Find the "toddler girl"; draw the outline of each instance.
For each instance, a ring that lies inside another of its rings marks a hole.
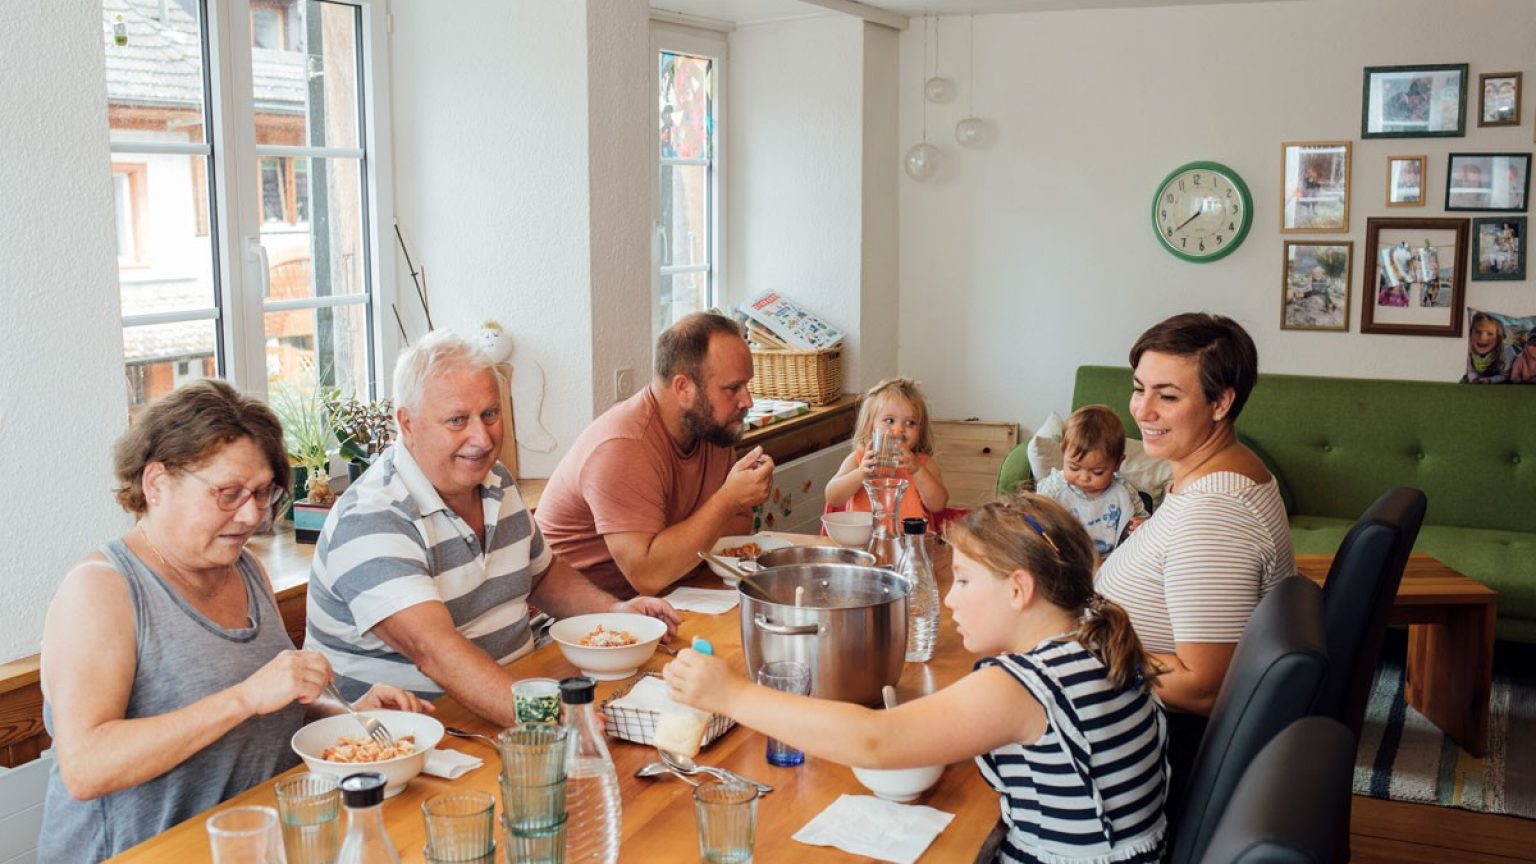
[[[1166,720],[1145,679],[1151,668],[1124,611],[1092,591],[1093,545],[1072,515],[1049,499],[1027,493],[1012,501],[986,504],[951,525],[949,537],[955,549],[953,583],[944,599],[967,650],[983,656],[974,671],[942,690],[886,710],[789,694],[752,684],[721,659],[684,649],[662,672],[675,700],[724,715],[819,758],[862,767],[895,768],[943,765],[974,756],[982,776],[999,792],[1007,834],[995,861],[1154,862],[1162,859],[1165,832]]]
[[[1496,317],[1484,312],[1478,312],[1473,315],[1469,332],[1469,350],[1466,372],[1460,383],[1487,384],[1502,384],[1508,382],[1509,371],[1515,359],[1515,348],[1507,343],[1503,325]]]
[[[1522,350],[1511,366],[1509,379],[1511,383],[1520,384],[1536,383],[1536,329],[1527,336]]]
[[[1117,472],[1125,458],[1125,433],[1123,424],[1113,410],[1103,405],[1088,405],[1073,413],[1066,422],[1062,443],[1064,469],[1054,469],[1036,485],[1037,491],[1063,505],[1084,525],[1093,541],[1097,555],[1101,558],[1113,551],[1124,537],[1150,515],[1137,490]]]
[[[864,395],[857,420],[853,451],[842,463],[825,490],[827,509],[868,512],[872,507],[862,481],[883,475],[908,481],[898,518],[921,517],[934,524],[934,516],[945,508],[949,495],[932,453],[933,449],[927,406],[916,381],[905,377],[883,380]],[[897,439],[899,465],[893,469],[884,469],[878,464],[873,443],[876,432]]]

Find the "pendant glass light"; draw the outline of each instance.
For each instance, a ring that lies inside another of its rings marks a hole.
[[[955,137],[958,144],[968,148],[982,148],[990,142],[991,130],[987,122],[975,116],[974,107],[974,94],[976,87],[974,56],[975,52],[974,33],[974,14],[970,17],[969,63],[970,71],[968,81],[968,108],[967,117],[959,121],[955,129]]]
[[[939,54],[941,38],[941,32],[938,26],[939,22],[935,18],[934,74],[926,79],[924,85],[924,94],[927,101],[937,104],[947,104],[954,99],[956,92],[956,87],[953,81],[939,74]],[[925,74],[926,72],[926,27],[927,19],[925,19]]]
[[[906,174],[916,182],[926,182],[932,179],[938,174],[942,157],[941,150],[927,142],[926,131],[926,117],[928,97],[928,89],[927,84],[936,79],[930,78],[925,80],[925,95],[923,103],[923,131],[922,142],[909,149],[905,155],[903,165]],[[924,26],[924,64],[923,75],[928,75],[928,21],[925,17]]]

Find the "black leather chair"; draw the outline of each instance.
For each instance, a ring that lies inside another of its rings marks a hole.
[[[1341,831],[1347,836],[1352,777],[1356,747],[1355,738],[1339,720],[1314,715],[1292,723],[1255,756],[1236,787],[1202,857],[1201,864],[1330,864],[1344,861],[1335,839]]]
[[[1384,493],[1365,512],[1347,534],[1336,553],[1323,589],[1323,599],[1329,668],[1313,712],[1339,719],[1358,740],[1385,632],[1406,563],[1426,513],[1427,499],[1420,489],[1399,486]]]
[[[1190,776],[1188,795],[1173,838],[1172,864],[1193,864],[1201,859],[1235,787],[1255,755],[1286,726],[1309,714],[1327,668],[1321,589],[1299,575],[1281,581],[1258,605],[1245,628],[1219,691]]]

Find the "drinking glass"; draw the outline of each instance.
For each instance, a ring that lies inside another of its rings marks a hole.
[[[501,789],[505,814],[516,828],[547,829],[559,824],[566,814],[566,781],[562,780],[549,784],[534,786],[514,784],[502,779]]]
[[[532,828],[515,827],[506,817],[502,821],[502,839],[505,864],[563,864],[566,846],[568,818],[562,813],[558,822],[551,826]]]
[[[500,731],[496,740],[502,763],[501,775],[503,782],[521,786],[542,786],[565,780],[567,727],[542,723],[522,723]]]
[[[278,824],[278,814],[274,808],[261,806],[244,806],[221,811],[208,818],[205,823],[211,846],[213,864],[286,864]]]
[[[441,793],[427,799],[421,804],[426,826],[427,845],[437,861],[475,861],[494,851],[494,796],[484,792]]]
[[[809,695],[811,686],[811,673],[808,665],[794,661],[774,661],[760,665],[757,675],[758,683],[772,689],[803,695]],[[766,759],[771,764],[783,767],[795,766],[804,763],[804,753],[798,749],[769,737],[766,749]]]
[[[876,477],[893,477],[900,466],[900,449],[904,438],[889,431],[877,429],[872,432],[871,439],[871,450],[876,456]]]
[[[533,678],[516,681],[512,686],[511,691],[513,696],[516,719],[522,723],[539,723],[554,724],[559,722],[560,696],[558,682],[550,678]]]
[[[327,774],[306,773],[277,781],[274,785],[283,843],[289,864],[330,864],[335,860],[341,840],[341,797],[337,777]]]
[[[700,848],[701,861],[717,864],[752,864],[758,791],[753,785],[734,781],[720,781],[701,784],[694,792],[695,812]]]

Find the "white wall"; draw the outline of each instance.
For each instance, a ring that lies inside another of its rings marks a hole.
[[[1209,310],[1238,318],[1258,342],[1263,371],[1455,381],[1463,371],[1465,339],[1369,335],[1358,333],[1366,217],[1441,216],[1447,153],[1454,151],[1532,151],[1531,45],[1536,44],[1536,11],[1527,0],[1479,0],[1451,5],[1431,0],[1304,0],[1297,2],[977,16],[975,113],[993,122],[998,138],[989,150],[961,151],[952,135],[967,106],[965,18],[944,18],[941,70],[959,84],[959,97],[947,106],[928,106],[928,135],[949,157],[939,181],[921,185],[902,178],[900,186],[901,366],[924,380],[937,416],[983,415],[1036,425],[1048,411],[1068,408],[1074,367],[1086,363],[1125,364],[1127,349],[1142,329],[1176,311]],[[1279,330],[1282,241],[1278,228],[1281,142],[1318,139],[1355,141],[1349,233],[1355,247],[1349,334]],[[1228,258],[1209,264],[1186,264],[1163,251],[1153,235],[1147,211],[1156,184],[1176,166],[1201,158],[1224,163],[1242,175],[1253,193],[1256,219],[1244,245]],[[1362,69],[1369,64],[1470,63],[1466,138],[1359,140]],[[1477,74],[1523,69],[1528,72],[1521,127],[1477,129]],[[902,150],[921,137],[922,29],[920,20],[901,37]],[[1384,208],[1387,155],[1428,154],[1430,203],[1422,208]],[[1536,313],[1530,282],[1468,282],[1467,303],[1510,313]]]
[[[899,232],[898,205],[898,180],[900,173],[899,96],[899,33],[881,25],[863,24],[863,119],[861,165],[862,169],[859,321],[857,327],[860,378],[846,380],[844,390],[871,386],[880,379],[898,373],[898,311],[896,299],[899,279],[898,257],[894,252]]]
[[[0,186],[6,201],[0,212],[0,431],[0,464],[6,467],[6,493],[0,497],[0,662],[38,652],[44,611],[56,585],[71,564],[130,523],[112,499],[110,446],[126,425],[126,402],[117,283],[100,9],[98,0],[25,0],[7,8],[6,27],[0,27],[0,53],[8,69],[0,78],[0,112],[9,119],[0,126]]]

